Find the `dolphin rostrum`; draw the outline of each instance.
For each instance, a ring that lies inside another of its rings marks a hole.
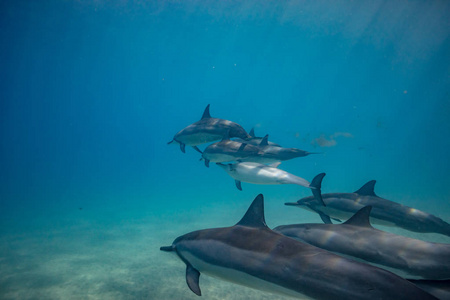
[[[374,191],[375,180],[371,180],[354,193],[333,193],[323,194],[321,198],[326,205],[326,208],[313,196],[306,197],[299,200],[295,203],[284,203],[287,205],[299,207],[318,213],[325,223],[331,223],[330,217],[340,220],[347,220],[360,209],[365,206],[372,206],[370,217],[371,224],[376,224],[390,226],[396,226],[413,232],[432,233],[439,233],[445,235],[450,236],[450,224],[433,215],[377,196]]]
[[[198,121],[184,128],[175,135],[172,141],[168,142],[168,144],[175,142],[179,143],[181,151],[185,153],[185,145],[191,146],[201,153],[197,146],[198,145],[215,141],[222,139],[227,133],[229,137],[238,137],[242,139],[245,139],[250,137],[240,125],[232,121],[211,117],[209,110],[210,105],[208,104],[203,113],[201,120]]]
[[[186,282],[191,291],[200,296],[199,278],[202,273],[239,284],[265,291],[296,297],[302,297],[307,296],[314,299],[423,299],[437,299],[406,280],[392,273],[376,267],[344,258],[322,249],[284,236],[269,229],[265,222],[263,196],[258,194],[242,219],[235,226],[195,231],[179,237],[169,246],[161,247],[162,251],[175,252],[186,265]]]
[[[390,271],[407,278],[434,279],[450,279],[450,244],[433,243],[401,236],[379,230],[372,227],[369,220],[371,206],[365,206],[343,224],[302,224],[278,226],[274,230],[285,235],[329,251],[369,262],[382,267],[388,267]]]
[[[267,165],[253,162],[237,162],[239,163],[227,164],[217,164],[229,174],[235,181],[236,185],[239,190],[242,190],[241,182],[245,182],[255,184],[275,185],[276,184],[296,184],[305,187],[316,189],[315,187],[306,180],[278,168],[279,163],[275,163],[271,165]]]

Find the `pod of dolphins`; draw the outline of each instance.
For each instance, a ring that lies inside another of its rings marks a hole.
[[[236,122],[211,117],[208,104],[200,121],[194,123],[179,131],[169,143],[178,143],[183,153],[187,144],[201,153],[207,167],[213,161],[234,179],[238,189],[242,190],[241,182],[257,184],[296,184],[311,189],[313,195],[285,205],[300,207],[318,214],[325,224],[299,224],[278,226],[272,230],[266,225],[264,213],[264,200],[261,194],[256,197],[241,220],[235,226],[194,231],[176,238],[170,246],[163,246],[160,250],[174,253],[186,264],[186,282],[191,291],[200,296],[199,276],[203,273],[235,283],[268,292],[300,298],[308,297],[314,299],[450,299],[450,244],[435,243],[409,238],[375,229],[371,224],[394,226],[418,233],[437,233],[450,236],[450,224],[433,215],[377,196],[374,191],[375,180],[370,181],[353,193],[337,193],[321,194],[321,186],[325,173],[318,174],[311,182],[278,168],[280,162],[298,157],[306,156],[313,153],[294,148],[286,148],[268,141],[268,136],[256,137],[253,130],[249,134]],[[212,143],[202,151],[197,146],[205,143]],[[343,223],[334,225],[332,220]]]

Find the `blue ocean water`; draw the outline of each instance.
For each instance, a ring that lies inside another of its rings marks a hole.
[[[243,183],[242,193],[235,188],[233,179],[214,165],[207,169],[194,149],[188,147],[184,155],[176,145],[166,145],[180,129],[200,119],[206,105],[211,104],[211,116],[234,121],[281,145],[321,153],[285,162],[280,167],[309,181],[320,172],[327,172],[323,185],[324,192],[352,192],[371,179],[377,179],[376,192],[382,197],[424,210],[450,222],[450,138],[450,4],[446,1],[225,1],[84,1],[80,0],[10,1],[0,2],[0,131],[0,299],[142,299],[193,299],[197,297],[185,287],[183,263],[159,251],[159,246],[168,245],[178,236],[197,229],[231,225],[237,222],[258,193],[265,194],[268,225],[273,226],[286,222],[321,221],[315,214],[286,207],[282,204],[309,195],[310,190],[295,186],[260,186]],[[248,297],[274,297],[203,276],[207,299],[244,299]],[[427,233],[419,238],[443,242],[450,239]]]

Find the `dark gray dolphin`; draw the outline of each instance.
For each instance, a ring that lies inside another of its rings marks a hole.
[[[369,220],[371,206],[366,206],[360,210],[346,222],[342,224],[302,224],[278,226],[274,230],[285,235],[329,251],[365,261],[384,267],[400,276],[407,278],[435,279],[450,279],[450,244],[433,243],[401,236],[379,230],[372,227]]]
[[[244,140],[245,139],[238,139],[240,138],[234,139],[240,142],[245,143],[251,144],[257,146],[259,146],[264,138],[265,137],[256,137],[254,130],[254,128],[253,127],[249,133],[250,137]],[[268,145],[272,146],[276,146],[281,147],[279,144],[269,141],[267,141]]]
[[[449,300],[450,298],[450,280],[412,280],[408,279],[408,281],[410,281],[423,290],[439,299],[444,300]]]
[[[181,130],[174,136],[173,140],[167,143],[178,142],[180,145],[181,152],[185,152],[185,146],[191,146],[201,153],[201,151],[195,146],[205,143],[216,141],[222,139],[227,133],[229,137],[236,137],[245,139],[250,137],[240,125],[232,121],[211,117],[209,110],[210,105],[208,104],[203,113],[201,120],[194,123]]]
[[[385,199],[378,197],[374,192],[374,186],[377,181],[373,180],[368,182],[358,190],[353,193],[333,193],[323,194],[322,198],[327,207],[322,206],[313,196],[303,198],[294,203],[284,203],[287,205],[299,207],[318,213],[325,223],[331,223],[330,217],[339,220],[348,220],[352,215],[365,206],[372,206],[370,220],[372,224],[376,224],[390,226],[396,226],[413,232],[432,233],[439,233],[445,235],[450,236],[450,224],[431,214]]]
[[[258,195],[253,202],[242,219],[235,226],[195,231],[179,237],[169,246],[161,247],[162,251],[174,252],[186,265],[186,281],[188,286],[196,294],[200,296],[199,276],[203,273],[239,284],[265,291],[297,297],[307,296],[316,299],[437,299],[406,280],[392,273],[376,267],[344,258],[322,249],[284,236],[269,229],[265,222],[264,214],[263,195]]]
[[[302,157],[317,153],[313,152],[309,152],[296,148],[287,148],[279,146],[270,145],[268,142],[268,135],[266,135],[261,141],[258,146],[264,154],[257,156],[251,156],[243,160],[244,161],[256,162],[261,163],[269,163],[280,162],[300,157]]]
[[[205,160],[205,164],[208,168],[210,162],[217,162],[215,163],[234,161],[240,161],[245,159],[249,157],[254,157],[262,154],[261,150],[257,146],[228,139],[226,135],[223,140],[210,145],[206,147],[202,154],[202,158]]]

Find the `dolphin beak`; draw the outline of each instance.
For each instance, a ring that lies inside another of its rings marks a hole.
[[[223,168],[223,169],[227,169],[226,168],[228,165],[220,163],[217,163],[215,164]]]
[[[293,202],[289,202],[284,204],[287,206],[298,206],[301,205],[296,202],[292,203]]]
[[[170,252],[174,251],[174,247],[172,245],[170,246],[164,246],[160,247],[160,249],[161,251]]]

